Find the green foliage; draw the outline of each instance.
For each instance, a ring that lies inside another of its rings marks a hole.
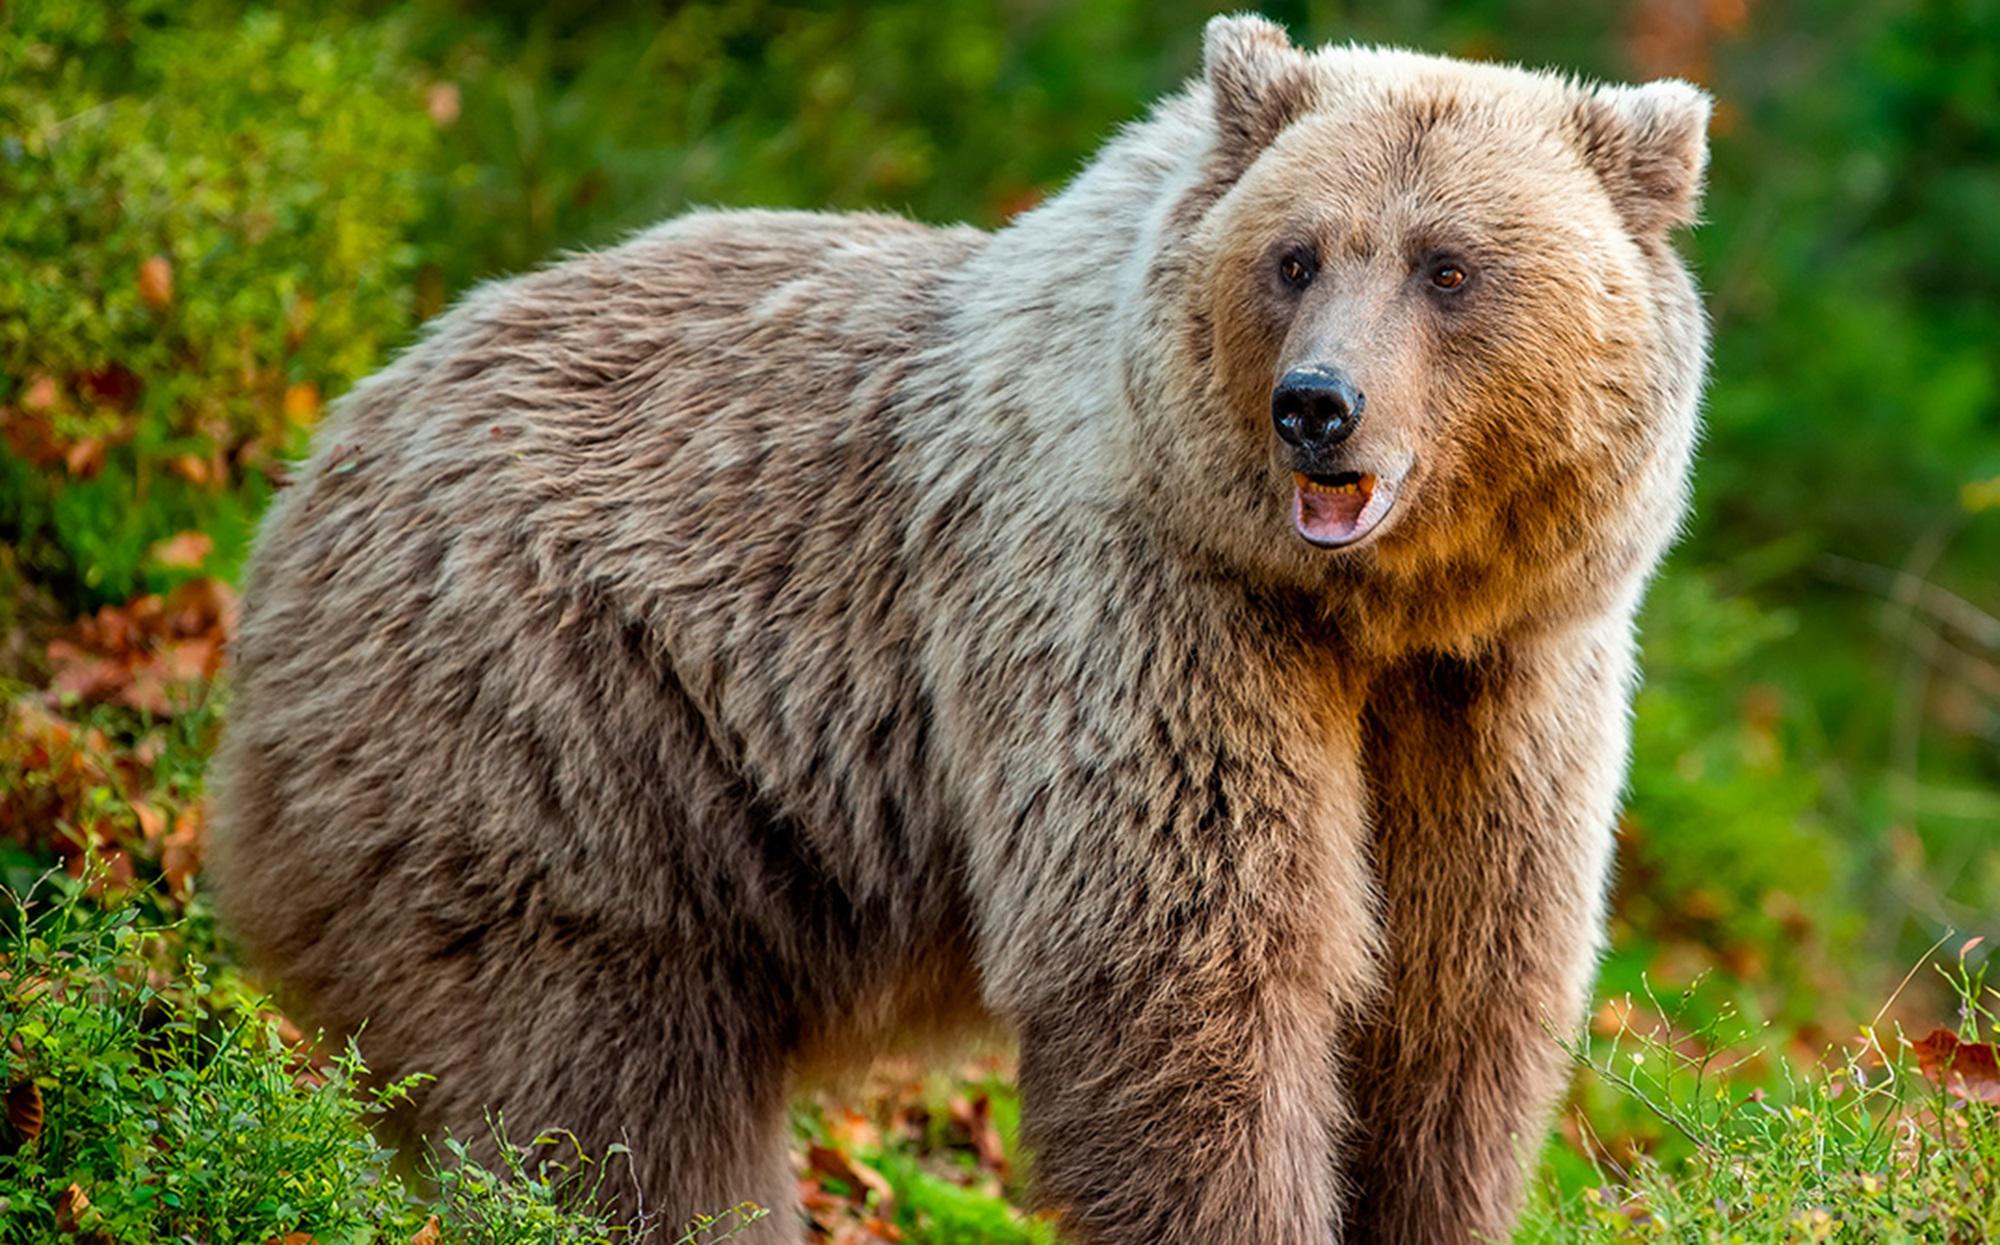
[[[905,1239],[918,1245],[1056,1245],[1056,1234],[1046,1222],[1028,1219],[1002,1199],[963,1186],[929,1171],[910,1154],[892,1152],[879,1155],[865,1155],[895,1187],[897,1194],[896,1225],[906,1233]]]
[[[613,1164],[627,1152],[617,1145],[599,1159],[586,1154],[570,1133],[544,1134],[531,1149],[511,1144],[502,1121],[495,1119],[489,1124],[501,1154],[498,1170],[486,1168],[463,1141],[450,1137],[443,1140],[444,1160],[432,1155],[425,1171],[435,1187],[442,1234],[438,1245],[609,1245],[642,1239],[652,1234],[609,1223],[590,1210],[604,1199]],[[767,1210],[745,1202],[717,1216],[700,1215],[674,1245],[696,1245],[724,1240],[767,1216]]]
[[[108,910],[67,880],[49,880],[26,898],[0,892],[0,1071],[11,1123],[0,1123],[0,1242],[41,1243],[69,1233],[116,1245],[182,1240],[251,1245],[305,1230],[321,1245],[408,1240],[435,1214],[440,1222],[434,1245],[608,1244],[644,1236],[613,1224],[595,1208],[608,1164],[572,1154],[570,1162],[530,1161],[500,1134],[501,1171],[489,1171],[455,1140],[428,1174],[439,1192],[434,1203],[406,1187],[367,1128],[385,1110],[403,1099],[414,1080],[365,1089],[365,1067],[352,1047],[317,1067],[279,1036],[276,1020],[229,983],[218,987],[200,960],[188,956],[176,928],[146,924],[136,904]]]
[[[463,115],[448,132],[437,207],[422,231],[442,243],[432,253],[453,289],[488,273],[540,263],[558,246],[599,243],[699,203],[883,209],[992,225],[1070,175],[1111,129],[1185,75],[1197,45],[1203,5],[1122,0],[1063,11],[1004,7],[980,0],[917,4],[815,6],[757,1],[679,6],[662,14],[641,6],[503,5],[475,18],[456,5],[425,0],[406,9],[423,56],[462,93]]]

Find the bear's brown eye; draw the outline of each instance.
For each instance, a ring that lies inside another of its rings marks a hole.
[[[1468,279],[1468,272],[1459,262],[1446,260],[1435,263],[1430,269],[1429,280],[1433,287],[1446,292],[1456,291],[1465,285]]]
[[[1316,274],[1316,262],[1310,253],[1302,250],[1294,250],[1286,253],[1279,262],[1279,274],[1287,285],[1295,289],[1303,289],[1311,283]]]

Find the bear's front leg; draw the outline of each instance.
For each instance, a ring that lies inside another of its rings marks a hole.
[[[1505,1241],[1569,1067],[1556,1039],[1580,1022],[1594,975],[1617,803],[1627,756],[1627,718],[1633,671],[1629,622],[1621,619],[1576,632],[1505,646],[1480,659],[1414,658],[1377,684],[1367,714],[1364,757],[1376,800],[1376,853],[1384,895],[1388,964],[1385,1005],[1359,1045],[1357,1067],[1363,1140],[1356,1176],[1355,1239],[1392,1244]]]
[[[1341,1195],[1335,1158],[1353,1113],[1337,1077],[1336,1045],[1372,985],[1376,937],[1353,720],[1348,745],[1330,763],[1325,735],[1307,736],[1293,749],[1256,733],[1231,739],[1245,724],[1136,719],[1128,723],[1144,748],[1079,767],[1023,763],[1008,786],[1018,794],[999,838],[976,864],[982,969],[990,1003],[1019,1033],[1023,1126],[1037,1202],[1058,1212],[1066,1240],[1083,1245],[1325,1245],[1340,1238]]]

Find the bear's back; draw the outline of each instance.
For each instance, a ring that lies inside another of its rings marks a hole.
[[[527,907],[625,926],[684,927],[760,894],[781,905],[807,862],[855,903],[917,850],[882,837],[910,830],[913,794],[835,780],[829,753],[861,739],[883,749],[921,747],[899,735],[926,719],[909,680],[888,667],[911,648],[899,590],[904,539],[895,468],[898,393],[940,322],[933,291],[986,237],[884,217],[754,212],[704,214],[668,223],[621,246],[475,291],[392,366],[363,384],[337,408],[309,461],[267,516],[247,578],[231,719],[215,781],[216,881],[233,924],[277,976],[292,983],[395,981],[413,951],[450,947],[503,912]],[[771,856],[767,827],[694,827],[690,810],[743,807],[744,786],[786,794],[762,814],[809,838]],[[338,1026],[361,1018],[365,997],[321,998],[317,1017]],[[405,888],[408,903],[388,907],[364,898],[377,887]]]

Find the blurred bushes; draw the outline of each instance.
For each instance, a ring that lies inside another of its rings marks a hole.
[[[23,1],[9,5],[0,26],[0,285],[0,404],[4,404],[5,453],[0,455],[0,528],[24,571],[74,608],[121,600],[201,567],[232,568],[268,490],[264,476],[299,440],[321,403],[376,366],[413,324],[411,227],[419,212],[418,179],[434,140],[393,22],[344,25],[208,3]],[[210,534],[215,550],[157,553],[157,542],[190,528]]]

